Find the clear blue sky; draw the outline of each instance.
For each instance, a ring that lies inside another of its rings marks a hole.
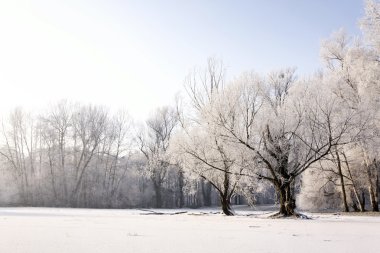
[[[296,66],[300,75],[310,73],[319,68],[319,48],[321,40],[343,26],[350,34],[360,34],[356,23],[363,13],[363,2],[359,0],[281,0],[224,1],[218,0],[159,1],[155,0],[147,1],[84,1],[2,0],[0,4],[0,32],[2,36],[0,43],[0,84],[9,90],[0,94],[0,107],[7,109],[19,104],[29,107],[40,106],[61,98],[104,104],[112,107],[125,107],[137,118],[144,118],[156,106],[168,103],[182,86],[185,76],[194,65],[203,65],[209,56],[216,56],[223,59],[231,77],[243,71],[254,69],[259,72],[266,72],[279,67]]]
[[[239,72],[245,69],[255,68],[260,71],[264,71],[283,66],[298,66],[300,72],[307,73],[318,67],[320,40],[328,36],[335,30],[344,27],[351,33],[358,33],[357,21],[363,12],[363,0],[271,0],[231,1],[197,1],[149,1],[142,4],[138,1],[125,3],[120,6],[112,6],[119,8],[116,19],[126,24],[125,9],[133,17],[133,21],[127,26],[134,26],[134,22],[138,23],[140,27],[144,27],[141,36],[149,43],[154,42],[148,46],[152,56],[163,59],[167,59],[165,63],[173,64],[174,69],[181,62],[196,64],[202,63],[207,56],[216,55],[222,58],[234,71]]]

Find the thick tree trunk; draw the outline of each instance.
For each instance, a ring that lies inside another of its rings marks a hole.
[[[280,200],[280,209],[279,214],[283,215],[284,216],[290,216],[295,215],[295,207],[296,209],[295,201],[291,187],[291,184],[289,183],[285,184],[281,185],[283,186],[278,187],[279,194]]]
[[[227,197],[223,195],[220,196],[220,197],[222,209],[223,213],[228,216],[232,216],[234,215],[232,211],[231,206],[230,199]]]
[[[220,196],[222,208],[223,213],[228,216],[232,216],[234,215],[232,211],[231,206],[230,200],[231,198],[232,192],[230,192],[230,176],[229,174],[225,172],[224,174],[223,191],[224,192],[220,192]]]

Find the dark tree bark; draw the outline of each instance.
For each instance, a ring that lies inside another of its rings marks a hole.
[[[228,216],[230,216],[234,215],[232,211],[231,206],[230,200],[232,195],[234,191],[232,188],[230,192],[230,175],[227,170],[224,174],[223,191],[220,191],[220,196],[222,208],[223,213]]]
[[[295,215],[295,210],[296,206],[295,201],[293,194],[293,190],[290,183],[286,183],[277,187],[276,187],[279,194],[279,199],[280,207],[279,214],[285,216],[290,216]]]
[[[223,213],[228,216],[232,216],[234,215],[232,211],[231,206],[230,200],[229,198],[224,196],[220,196],[221,204]]]
[[[224,173],[223,187],[219,187],[211,181],[206,178],[207,177],[201,176],[204,180],[206,180],[218,191],[221,205],[223,213],[228,216],[232,216],[235,214],[232,212],[231,203],[230,201],[232,196],[235,191],[236,184],[237,182],[232,186],[230,184],[230,174],[228,170],[227,169]]]

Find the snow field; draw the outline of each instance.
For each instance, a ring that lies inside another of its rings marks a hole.
[[[228,217],[218,214],[214,214],[215,210],[189,210],[185,213],[170,215],[184,210],[154,210],[165,215],[154,214],[150,211],[136,210],[111,210],[36,208],[0,208],[0,252],[23,253],[60,253],[67,252],[74,253],[78,252],[102,253],[106,252],[123,253],[157,252],[170,253],[203,252],[302,252],[367,252],[380,252],[376,245],[380,238],[380,217],[352,216],[339,216],[315,214],[311,220],[289,219],[272,219],[264,218],[262,212],[251,212],[251,216],[241,216]]]

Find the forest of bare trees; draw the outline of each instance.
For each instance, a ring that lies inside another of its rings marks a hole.
[[[248,71],[232,79],[227,79],[227,69],[221,60],[210,57],[204,67],[197,68],[186,77],[183,91],[173,104],[156,109],[144,124],[138,124],[124,111],[111,111],[105,107],[64,101],[48,106],[44,112],[31,112],[24,108],[17,108],[7,115],[2,115],[0,157],[0,205],[114,208],[132,208],[141,207],[175,208],[220,205],[224,214],[233,215],[232,204],[278,204],[279,216],[299,215],[295,208],[312,210],[379,211],[380,131],[380,3],[368,0],[364,15],[360,23],[363,36],[355,39],[341,30],[322,42],[320,55],[325,67],[311,76],[298,77],[294,68],[279,69],[266,74]]]

